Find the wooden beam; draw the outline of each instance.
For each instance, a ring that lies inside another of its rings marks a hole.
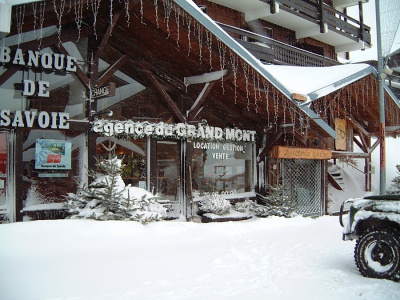
[[[354,125],[352,126],[358,129],[358,131],[359,131],[366,136],[370,137],[371,135],[361,124],[354,119],[347,116],[346,115],[346,119],[350,124]]]
[[[114,74],[117,71],[129,60],[129,55],[125,54],[120,58],[111,66],[106,70],[98,80],[97,83],[100,86],[104,85]]]
[[[76,68],[76,72],[75,73],[80,81],[82,82],[87,89],[88,91],[89,89],[90,83],[90,79],[89,79],[84,71],[75,63]],[[67,51],[61,43],[56,43],[55,46],[60,52],[66,55],[69,55],[68,51]]]
[[[258,156],[257,158],[257,162],[259,162],[263,161],[265,157],[272,149],[275,144],[276,144],[283,134],[283,129],[280,129],[275,135],[272,140],[267,142],[267,145],[266,145]]]
[[[142,65],[146,66],[148,70],[150,70],[160,78],[166,83],[167,83],[172,87],[177,88],[182,91],[186,92],[186,87],[183,82],[175,77],[164,70],[159,68],[154,67],[154,66],[147,62],[140,62],[140,65]]]
[[[203,89],[190,109],[188,115],[188,121],[199,120],[195,118],[198,116],[200,111],[202,110],[202,106],[205,100],[215,84],[215,82],[210,82],[212,83],[206,83]]]
[[[180,111],[172,99],[165,90],[148,68],[143,64],[141,64],[142,68],[144,71],[144,73],[148,78],[152,84],[157,90],[160,94],[166,103],[171,109],[179,120],[181,122],[185,124],[186,120],[184,116]]]

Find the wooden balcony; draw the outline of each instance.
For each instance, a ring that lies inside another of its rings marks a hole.
[[[309,37],[335,47],[336,53],[358,50],[371,47],[371,40],[370,27],[363,23],[363,19],[362,4],[359,4],[359,16],[358,20],[347,15],[326,4],[321,0],[257,0],[208,0],[210,1],[238,11],[244,14],[245,21],[249,22],[260,19],[294,31],[297,39]]]
[[[245,30],[235,27],[220,23],[217,24],[232,36],[235,40],[243,46],[256,57],[265,63],[285,65],[304,66],[310,66],[317,67],[337,65],[340,64],[339,62],[311,52],[303,50],[275,40],[271,38]]]

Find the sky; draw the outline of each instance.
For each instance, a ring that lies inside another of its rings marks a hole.
[[[350,54],[350,58],[351,62],[358,62],[372,60],[377,60],[377,30],[375,8],[375,0],[370,0],[363,4],[363,9],[364,23],[371,27],[371,31],[372,47],[364,50],[352,51]],[[391,17],[390,12],[387,12],[383,7],[384,10],[381,14],[381,27],[382,31],[395,31],[395,23]],[[390,53],[400,48],[400,31],[397,31],[397,35],[396,35],[391,48]],[[348,8],[348,14],[353,17],[358,18],[358,5]],[[397,4],[396,8],[400,10],[400,6],[397,0],[381,0],[381,3],[389,3],[393,2]],[[382,44],[385,45],[385,41],[382,41]],[[389,24],[385,23],[389,20]],[[397,23],[400,20],[396,19]],[[399,11],[395,10],[397,12]]]

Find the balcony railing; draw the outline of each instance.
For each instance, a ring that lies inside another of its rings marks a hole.
[[[314,53],[291,46],[259,34],[254,33],[243,29],[220,23],[218,23],[226,32],[230,33],[232,37],[256,57],[265,63],[300,66],[319,66],[317,67],[337,65],[340,64],[339,62]]]
[[[360,40],[371,46],[370,27],[355,19],[334,9],[334,8],[326,4],[322,1],[314,0],[259,0],[270,5],[271,13],[274,13],[276,3],[280,3],[279,8],[316,24],[319,24],[322,32],[325,23],[327,25],[329,30],[332,30],[356,41]],[[362,13],[360,18],[362,21]]]

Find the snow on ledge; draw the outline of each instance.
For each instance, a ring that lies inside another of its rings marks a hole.
[[[22,212],[32,211],[36,211],[53,210],[63,210],[64,208],[64,203],[45,203],[43,204],[38,204],[25,207],[22,210]]]

